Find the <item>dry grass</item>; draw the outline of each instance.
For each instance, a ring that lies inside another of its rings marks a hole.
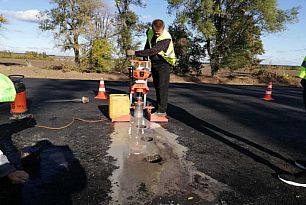
[[[117,64],[117,67],[110,72],[106,73],[88,73],[85,67],[77,67],[74,62],[70,60],[56,60],[52,61],[34,60],[30,60],[31,66],[30,68],[24,59],[0,59],[0,72],[7,75],[16,74],[22,74],[29,78],[41,78],[64,79],[98,80],[102,77],[106,80],[119,80],[128,81],[127,70],[127,64]],[[201,71],[201,75],[192,74],[181,76],[171,74],[171,82],[188,83],[199,83],[220,84],[243,85],[266,85],[269,81],[273,81],[274,84],[282,85],[299,86],[299,79],[295,77],[298,71],[291,68],[266,66],[261,68],[255,67],[245,68],[232,72],[226,69],[222,69],[216,76],[212,77],[211,74],[209,65],[204,65]]]

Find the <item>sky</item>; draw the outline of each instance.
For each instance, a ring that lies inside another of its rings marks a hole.
[[[38,29],[38,22],[36,15],[41,11],[47,10],[52,7],[48,0],[0,0],[0,14],[2,13],[8,20],[8,22],[0,32],[0,50],[8,50],[16,52],[35,51],[51,54],[68,56],[73,54],[72,51],[64,53],[55,47],[53,40],[52,34],[48,32],[43,32]],[[305,33],[306,27],[306,0],[278,0],[279,8],[286,9],[295,6],[300,6],[299,22],[288,26],[285,32],[273,34],[264,34],[262,38],[264,44],[265,54],[259,57],[264,60],[263,63],[277,65],[300,65],[306,53],[306,37]],[[157,18],[165,19],[166,24],[171,24],[175,18],[175,14],[168,14],[167,5],[166,0],[145,0],[147,5],[145,8],[139,8],[135,7],[131,8],[139,15],[141,21],[146,22],[150,22]],[[114,0],[104,0],[109,4],[111,9],[115,12]]]

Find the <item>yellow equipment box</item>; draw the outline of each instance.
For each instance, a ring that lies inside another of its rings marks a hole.
[[[113,121],[117,121],[116,119],[131,115],[130,114],[130,103],[129,96],[125,94],[112,94],[110,95],[109,108],[109,116]]]

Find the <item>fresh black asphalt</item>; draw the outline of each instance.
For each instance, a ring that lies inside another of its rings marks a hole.
[[[163,126],[179,136],[179,142],[188,148],[187,159],[193,162],[199,171],[206,173],[215,179],[228,185],[233,191],[222,193],[215,204],[271,204],[280,205],[295,204],[299,205],[306,204],[306,189],[289,186],[279,181],[276,177],[276,173],[301,171],[292,167],[293,159],[306,159],[306,114],[302,100],[302,89],[294,87],[273,87],[273,101],[269,102],[261,100],[265,92],[266,87],[199,84],[171,84],[169,94],[169,105],[168,109],[169,123]],[[61,126],[70,122],[72,118],[77,117],[88,119],[104,118],[105,122],[94,124],[89,124],[78,122],[67,129],[59,131],[52,131],[26,126],[22,129],[12,126],[8,120],[9,112],[9,104],[0,104],[0,132],[7,130],[18,147],[30,145],[41,139],[47,139],[58,145],[68,144],[87,172],[87,187],[80,193],[71,195],[74,204],[107,204],[108,200],[107,195],[110,189],[110,183],[107,178],[111,175],[114,166],[112,165],[113,159],[107,156],[107,150],[110,143],[109,136],[112,131],[112,123],[104,116],[107,111],[107,101],[94,100],[98,87],[99,81],[62,80],[42,79],[23,79],[27,89],[29,105],[29,112],[34,114],[36,123],[53,126]],[[128,82],[105,81],[107,93],[125,93],[128,89]],[[91,97],[91,102],[87,104],[67,103],[46,103],[47,100],[68,99],[80,98],[85,95]],[[154,104],[154,89],[152,88],[148,99]]]

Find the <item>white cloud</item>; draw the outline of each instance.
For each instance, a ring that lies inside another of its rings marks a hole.
[[[35,23],[39,22],[39,18],[40,12],[39,10],[32,9],[34,10],[17,11],[7,10],[0,10],[0,14],[1,12],[4,16],[13,18],[17,20],[26,22]]]

